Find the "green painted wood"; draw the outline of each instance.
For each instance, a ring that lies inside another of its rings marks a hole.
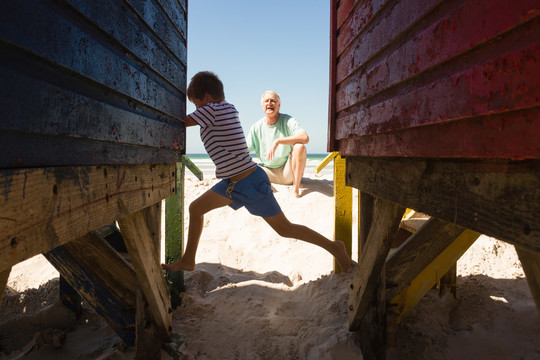
[[[202,181],[203,179],[203,172],[191,161],[187,155],[183,155],[182,158],[182,162],[198,179]]]
[[[182,257],[183,251],[183,229],[184,207],[184,181],[185,167],[184,163],[177,163],[176,166],[176,194],[166,199],[165,204],[165,262],[169,264],[178,260]],[[171,305],[175,308],[181,303],[180,294],[184,289],[184,276],[183,271],[167,272],[167,278],[171,294]]]

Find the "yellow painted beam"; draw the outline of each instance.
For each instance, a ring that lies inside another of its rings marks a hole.
[[[338,152],[331,152],[316,168],[316,174],[317,174],[332,160],[340,153]]]
[[[389,302],[391,304],[397,317],[396,323],[400,323],[403,318],[420,300],[452,267],[457,261],[477,239],[482,234],[468,229],[463,232],[413,280],[409,286],[404,289]]]
[[[338,153],[334,157],[334,235],[333,237],[334,241],[339,240],[345,243],[349,257],[352,253],[352,187],[346,186],[346,161]],[[334,269],[336,273],[342,271],[334,258]]]

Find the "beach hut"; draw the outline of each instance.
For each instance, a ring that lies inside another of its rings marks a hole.
[[[183,118],[185,113],[187,1],[22,1],[0,1],[0,181],[2,188],[0,199],[0,278],[3,291],[12,266],[41,252],[58,270],[63,278],[97,310],[127,345],[137,345],[137,357],[142,359],[159,358],[161,344],[171,339],[171,302],[168,288],[159,265],[159,248],[162,199],[173,199],[172,207],[181,204],[174,196],[182,192],[180,160],[185,149]],[[117,222],[128,252],[125,257],[106,241],[107,233],[103,228]],[[169,259],[180,254],[168,254]]]
[[[540,212],[540,65],[540,9],[537,1],[525,0],[516,2],[461,0],[457,1],[389,0],[372,1],[356,0],[332,0],[330,104],[328,150],[339,152],[346,162],[346,184],[359,190],[359,264],[355,271],[350,300],[350,330],[362,332],[362,351],[366,359],[383,359],[396,325],[419,298],[455,266],[456,261],[481,233],[515,245],[535,301],[540,311],[540,222],[537,217]],[[423,224],[408,230],[415,231],[389,256],[390,250],[402,225],[406,208],[428,215]]]

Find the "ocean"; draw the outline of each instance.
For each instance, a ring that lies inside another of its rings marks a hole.
[[[190,160],[203,172],[204,178],[210,178],[215,177],[215,167],[207,154],[187,154]],[[316,168],[326,157],[329,154],[309,154],[308,152],[307,159],[306,168],[304,173],[304,177],[311,177],[315,176]],[[330,161],[322,171],[316,176],[325,175],[333,175],[333,161]],[[260,163],[260,161],[257,157],[253,157],[255,162]],[[187,168],[186,170],[188,173],[189,171]]]

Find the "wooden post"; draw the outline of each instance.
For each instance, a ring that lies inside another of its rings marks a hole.
[[[361,348],[365,359],[383,359],[385,355],[385,333],[386,315],[384,296],[384,264],[403,215],[405,208],[396,203],[378,198],[374,198],[367,194],[361,192],[360,199],[360,219],[362,223],[359,233],[361,250],[360,251],[359,263],[354,272],[353,282],[351,286],[349,324],[350,331],[359,331],[365,336],[361,336]]]
[[[480,234],[457,225],[439,220],[431,219],[422,227],[396,252],[387,260],[387,281],[391,281],[395,285],[387,291],[387,297],[397,317],[397,323],[401,321],[407,312],[411,310],[426,293],[454,266],[456,262],[476,240]],[[437,222],[442,222],[445,226],[437,231]]]
[[[161,337],[164,342],[170,342],[171,336],[171,328],[170,297],[165,280],[162,274],[159,262],[159,257],[146,220],[144,212],[139,211],[120,219],[118,222],[134,267],[137,279],[149,304],[149,308],[158,327]]]
[[[519,246],[515,246],[518,255],[523,267],[526,277],[530,289],[538,311],[540,312],[540,253],[531,251]]]
[[[11,267],[10,267],[0,272],[0,300],[2,300],[9,277],[11,271]]]
[[[184,181],[185,167],[184,163],[176,163],[176,194],[170,197],[165,200],[165,263],[172,263],[180,259],[183,253],[183,237],[184,215]],[[180,293],[184,291],[184,276],[183,271],[167,272],[167,278],[170,283],[171,302],[174,309],[181,303]]]
[[[153,318],[149,304],[145,297],[141,283],[137,280],[136,301],[136,360],[157,359],[161,359],[161,344],[159,330],[155,320]],[[157,254],[160,254],[161,213],[162,205],[159,203],[142,210],[145,219],[151,236],[151,241]]]
[[[95,231],[43,254],[47,259],[57,270],[61,275],[106,321],[119,336],[126,345],[131,346],[135,345],[135,315],[134,317],[136,283],[133,268]]]
[[[352,188],[346,185],[346,160],[338,155],[334,159],[334,241],[340,240],[344,242],[349,256],[352,254]],[[342,271],[338,263],[334,260],[334,270],[337,273]]]
[[[60,289],[59,293],[62,304],[70,310],[75,313],[77,320],[80,316],[82,311],[81,297],[76,290],[69,283],[61,274],[60,277]]]

